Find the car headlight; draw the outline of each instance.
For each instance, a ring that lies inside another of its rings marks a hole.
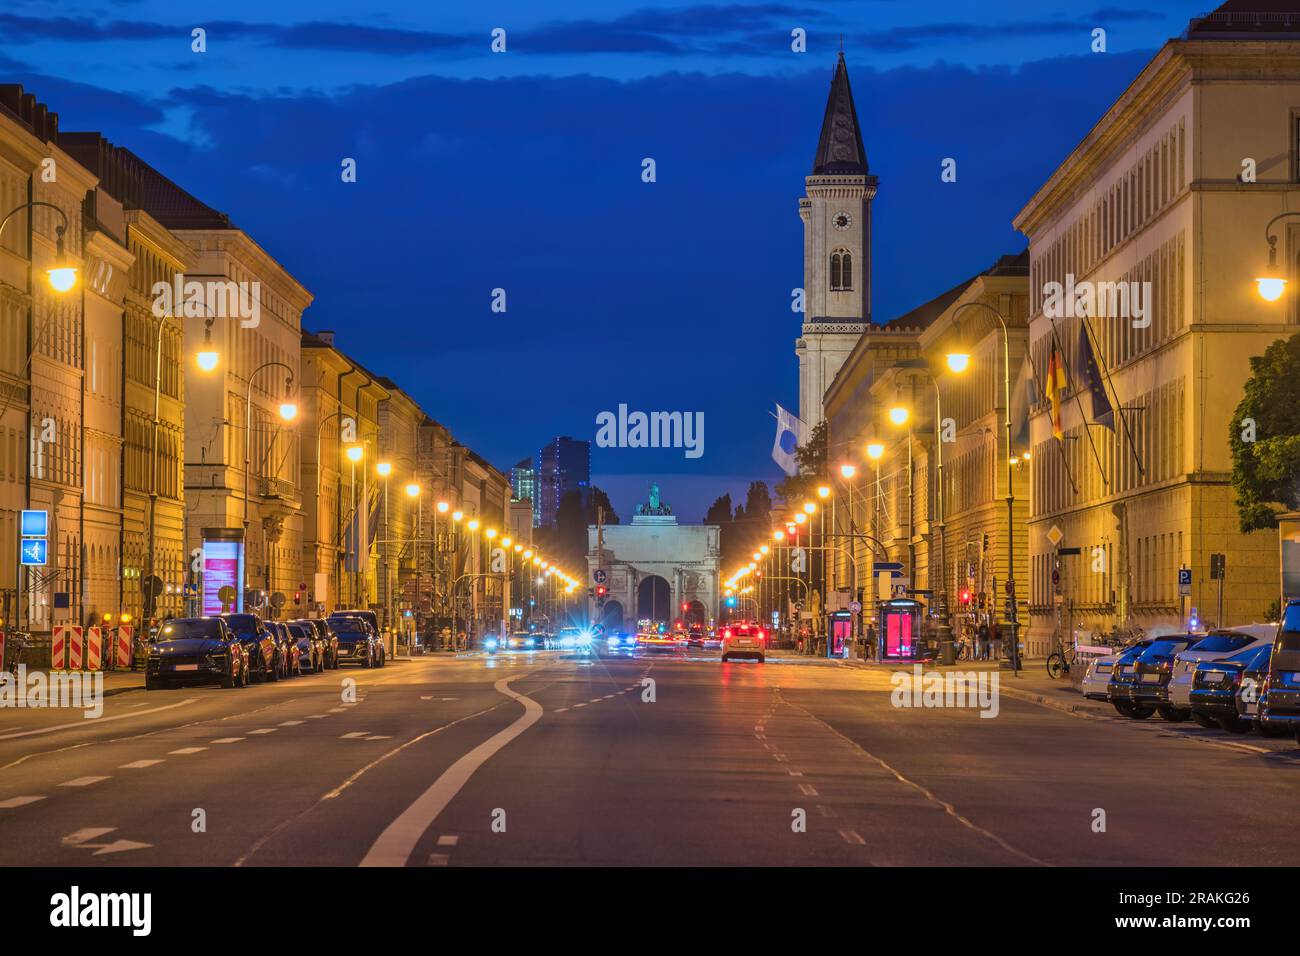
[[[495,649],[498,645],[498,641],[494,638],[487,638],[484,643],[485,648],[490,649],[488,650]]]

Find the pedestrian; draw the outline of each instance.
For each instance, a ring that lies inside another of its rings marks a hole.
[[[992,660],[1000,661],[1003,653],[1001,630],[996,621],[991,621],[990,626]]]
[[[981,621],[977,630],[977,638],[976,659],[981,660],[987,659],[989,647],[989,641],[990,637],[988,625],[986,621]]]

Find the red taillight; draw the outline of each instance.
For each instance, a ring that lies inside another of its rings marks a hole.
[[[766,635],[764,631],[760,629],[758,635],[760,641],[765,641]]]
[[[724,639],[729,639],[731,636],[731,631],[729,628],[724,630],[723,635]]]

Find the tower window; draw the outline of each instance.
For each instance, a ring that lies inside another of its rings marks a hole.
[[[830,266],[830,287],[832,291],[852,291],[852,255],[848,250],[840,249],[831,253]]]

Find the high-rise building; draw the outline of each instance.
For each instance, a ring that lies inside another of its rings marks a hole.
[[[519,461],[511,470],[511,479],[512,501],[530,501],[534,498],[536,473],[533,460],[528,457]]]
[[[590,442],[577,440],[567,436],[560,436],[540,449],[536,456],[533,505],[534,527],[553,527],[560,503],[566,493],[576,490],[586,494],[590,484]]]
[[[871,205],[877,189],[877,178],[870,174],[842,52],[836,64],[812,172],[806,179],[806,196],[799,200],[799,214],[804,226],[804,320],[794,349],[799,361],[799,416],[810,430],[823,420],[823,396],[868,325],[871,314]]]

